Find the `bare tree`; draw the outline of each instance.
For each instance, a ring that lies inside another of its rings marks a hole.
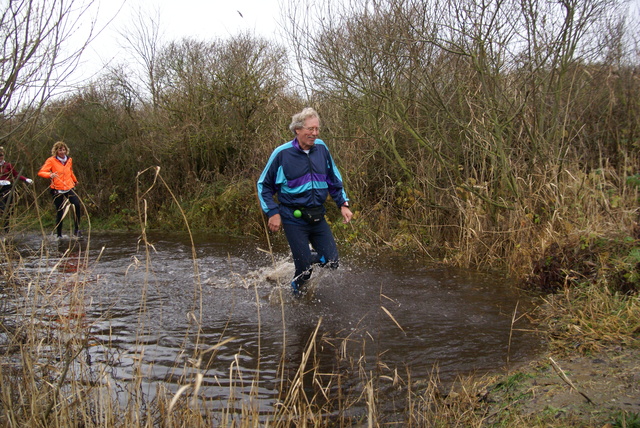
[[[194,171],[222,171],[226,168],[243,169],[242,163],[250,163],[248,154],[252,148],[254,139],[273,123],[273,109],[277,108],[277,101],[286,86],[286,50],[263,39],[256,38],[248,34],[242,34],[225,41],[204,42],[188,39],[170,43],[161,53],[156,72],[159,77],[159,106],[163,111],[160,124],[172,123],[175,130],[182,129],[182,136],[174,134],[167,139],[170,156],[175,159],[179,156],[173,145],[180,139],[180,153],[189,156],[189,166],[185,165],[183,170]],[[161,145],[156,137],[153,149],[155,154],[162,154]]]
[[[91,20],[88,25],[85,18],[95,0],[5,0],[0,7],[0,38],[2,42],[0,50],[0,137],[4,138],[40,111],[43,104],[51,98],[55,91],[75,70],[82,53],[92,38],[95,21]],[[81,27],[86,38],[74,49],[70,41]],[[16,122],[16,116],[18,112],[22,113],[20,120]]]
[[[133,28],[122,30],[120,34],[124,41],[124,47],[132,53],[132,58],[142,67],[142,74],[139,78],[139,83],[145,86],[151,98],[152,105],[154,109],[158,107],[159,99],[158,76],[156,76],[156,70],[159,54],[162,47],[161,20],[161,11],[157,7],[154,12],[150,13],[140,9],[136,12],[131,24]],[[144,101],[144,94],[139,94],[140,101]]]

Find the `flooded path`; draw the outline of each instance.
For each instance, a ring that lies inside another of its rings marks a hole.
[[[87,361],[107,368],[115,384],[125,391],[127,383],[140,378],[142,391],[152,397],[160,383],[174,390],[196,373],[202,374],[201,397],[222,402],[232,399],[241,401],[252,395],[265,412],[274,405],[281,393],[282,377],[294,377],[312,336],[316,336],[313,363],[319,373],[346,373],[352,370],[376,371],[392,379],[396,372],[405,377],[409,371],[413,380],[428,379],[436,368],[443,383],[452,381],[459,375],[500,370],[507,364],[526,360],[536,349],[536,340],[521,319],[512,331],[512,317],[517,305],[519,317],[527,308],[527,297],[521,296],[508,282],[492,275],[430,266],[389,254],[361,257],[343,255],[339,271],[315,270],[312,294],[298,300],[290,296],[288,282],[294,268],[285,249],[273,256],[259,249],[255,240],[197,235],[193,249],[187,234],[152,234],[146,247],[135,233],[99,233],[80,243],[49,243],[43,256],[41,235],[18,237],[14,242],[23,259],[22,274],[55,284],[68,283],[70,288],[82,284],[84,295],[83,317],[91,332]],[[343,382],[356,388],[358,380],[347,375]],[[60,307],[57,314],[72,313],[75,309]],[[394,388],[391,381],[379,388]]]

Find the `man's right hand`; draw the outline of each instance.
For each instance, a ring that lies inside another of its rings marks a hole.
[[[280,214],[275,214],[269,218],[268,225],[269,230],[273,232],[279,232],[282,226],[282,223]]]

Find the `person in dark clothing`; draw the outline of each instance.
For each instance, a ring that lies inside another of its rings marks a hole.
[[[300,295],[311,276],[314,263],[336,269],[339,263],[338,253],[335,241],[329,226],[324,216],[325,212],[324,204],[329,194],[340,210],[344,223],[348,223],[353,217],[343,185],[342,178],[325,143],[318,138],[320,130],[320,121],[318,113],[313,108],[306,108],[293,116],[289,127],[296,138],[276,148],[271,155],[257,183],[258,193],[262,210],[268,217],[268,227],[271,232],[278,232],[283,228],[291,250],[295,267],[294,277],[291,284],[294,295]],[[278,203],[273,199],[277,196]]]
[[[31,179],[23,176],[18,173],[11,163],[5,161],[5,152],[4,147],[0,147],[0,214],[4,232],[9,232],[9,227],[10,207],[11,207],[13,187],[15,185],[14,181],[18,179],[28,184],[34,183]]]

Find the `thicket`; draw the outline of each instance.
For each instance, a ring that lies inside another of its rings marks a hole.
[[[291,115],[307,104],[317,108],[322,118],[321,138],[331,146],[357,214],[351,225],[333,224],[343,242],[365,247],[390,246],[464,266],[505,268],[517,274],[532,272],[553,242],[568,251],[593,246],[605,239],[622,253],[635,251],[634,226],[637,219],[640,92],[637,33],[628,3],[619,0],[507,1],[498,2],[389,0],[381,2],[291,2],[285,12],[288,39],[282,44],[248,34],[212,41],[188,39],[162,43],[153,31],[138,31],[128,39],[138,56],[138,65],[116,64],[88,86],[46,103],[36,120],[21,121],[20,114],[2,125],[20,127],[8,140],[11,158],[33,176],[57,139],[70,145],[84,203],[95,224],[104,218],[110,228],[138,224],[137,197],[142,194],[149,223],[158,228],[182,228],[182,210],[193,228],[265,237],[264,221],[255,196],[255,182],[273,148],[292,137],[287,129]],[[45,182],[38,180],[38,204],[50,205]],[[168,186],[152,185],[160,177]]]

